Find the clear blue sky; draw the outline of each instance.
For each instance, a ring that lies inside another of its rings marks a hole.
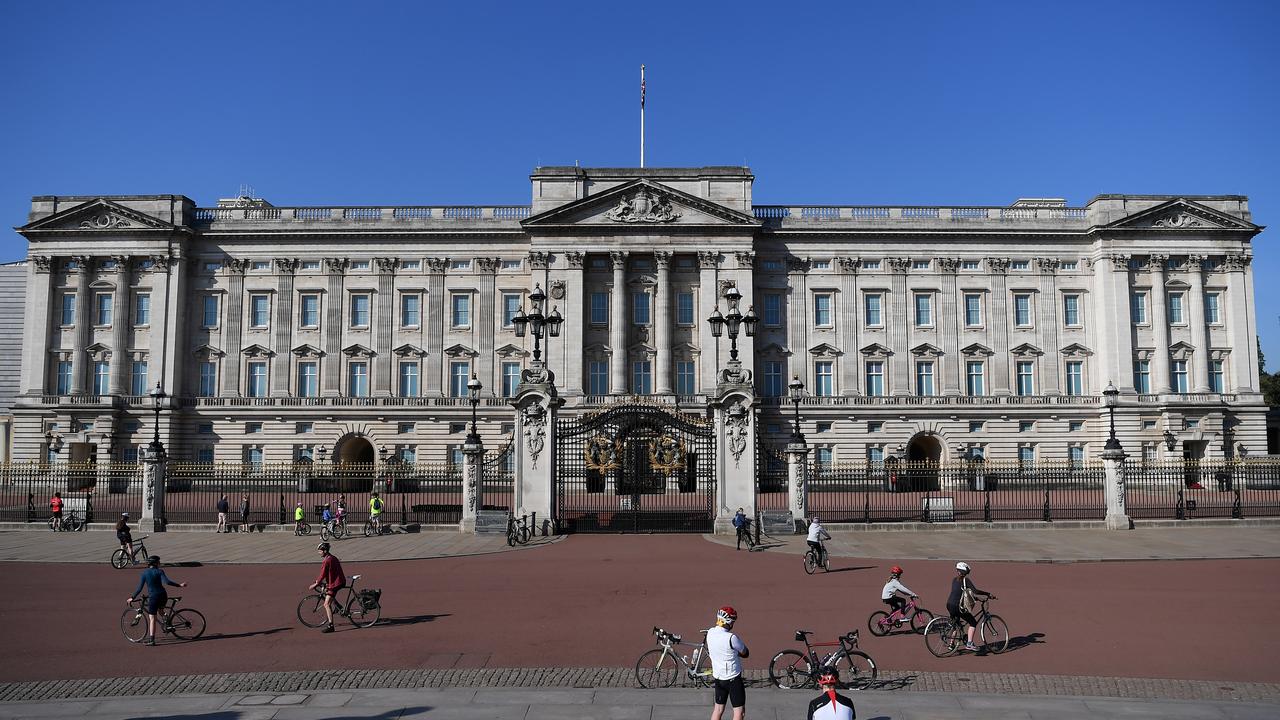
[[[757,203],[1007,204],[1019,196],[1057,196],[1079,206],[1098,193],[1248,194],[1258,224],[1280,224],[1280,42],[1280,2],[989,2],[809,3],[689,2],[589,3],[259,2],[10,2],[0,7],[0,161],[0,210],[7,226],[23,225],[32,194],[179,193],[207,205],[247,184],[275,204],[528,204],[528,172],[536,165],[632,166],[638,157],[638,67],[648,65],[648,165],[749,165],[757,175]],[[1259,325],[1270,368],[1280,367],[1280,264],[1271,242],[1280,227],[1255,240]],[[27,251],[20,235],[2,233],[0,260],[19,259]]]

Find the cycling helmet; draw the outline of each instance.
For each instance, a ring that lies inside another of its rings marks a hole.
[[[718,610],[716,617],[719,622],[728,625],[732,625],[738,617],[736,610],[730,606],[724,606]]]
[[[892,566],[890,570],[892,575],[899,575],[903,574],[903,570],[900,566],[894,565],[896,566]]]
[[[152,555],[147,558],[148,565],[152,567],[158,567],[160,563],[161,558],[156,555]]]
[[[127,512],[123,512],[121,513],[122,517],[129,517],[130,515],[131,514]]]
[[[819,518],[818,516],[814,516],[812,519],[812,523],[817,523],[819,522]]]
[[[961,572],[966,573],[970,572],[970,568],[967,563],[963,562],[958,562],[956,565],[956,569]]]
[[[831,685],[837,685],[839,682],[839,674],[836,666],[824,666],[820,671],[818,677],[818,683],[820,686]]]
[[[317,549],[326,552],[330,551],[330,543],[326,542],[322,542],[317,545]]]

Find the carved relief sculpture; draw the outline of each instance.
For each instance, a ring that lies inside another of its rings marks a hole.
[[[936,259],[939,268],[943,273],[952,274],[956,273],[960,266],[961,262],[959,258],[949,257],[940,257]]]
[[[1157,219],[1152,223],[1152,227],[1177,228],[1190,228],[1205,227],[1209,225],[1199,218],[1188,213],[1180,212]]]
[[[79,227],[83,230],[100,230],[124,228],[128,228],[132,226],[130,222],[124,218],[111,213],[103,213],[91,217],[81,222]]]
[[[586,467],[602,474],[621,467],[621,455],[623,448],[622,442],[603,434],[598,434],[588,441],[584,450],[584,462]]]
[[[890,267],[891,271],[898,273],[905,273],[911,268],[911,259],[907,257],[889,257],[885,259]]]
[[[987,266],[992,273],[1007,274],[1011,262],[1009,258],[1003,258],[991,257],[987,259]]]
[[[429,258],[425,258],[424,263],[428,273],[435,274],[443,274],[447,268],[448,260],[447,258],[428,257]]]
[[[1047,257],[1037,257],[1035,260],[1039,268],[1042,273],[1051,274],[1056,272],[1059,268],[1061,264],[1061,260],[1059,258]]]
[[[487,273],[495,273],[499,267],[501,259],[493,257],[479,257],[475,259],[477,268],[480,272]]]
[[[529,452],[532,467],[537,468],[537,459],[545,445],[545,428],[547,420],[547,411],[542,405],[534,403],[527,406],[523,411],[523,434],[526,440],[526,446]]]
[[[735,463],[735,467],[740,467],[740,459],[747,446],[748,422],[748,411],[741,401],[730,404],[726,414],[726,433],[729,449]]]
[[[580,269],[584,266],[584,253],[576,251],[568,251],[563,254],[571,268]]]
[[[375,257],[374,260],[379,272],[384,273],[394,273],[398,266],[398,258],[390,257]]]
[[[528,253],[530,267],[534,269],[548,269],[549,265],[549,254],[545,252],[536,251]]]
[[[649,449],[650,467],[670,475],[686,467],[687,451],[683,441],[665,434],[649,443]]]
[[[281,273],[288,274],[294,274],[300,266],[300,261],[293,258],[277,258],[275,261],[276,266]]]
[[[468,503],[470,514],[474,516],[478,510],[479,498],[479,492],[476,468],[477,463],[473,462],[468,458],[464,465],[464,482],[466,483],[468,498]]]
[[[642,187],[630,197],[622,197],[615,206],[604,214],[605,218],[617,222],[636,223],[645,222],[650,223],[671,222],[681,217],[681,213],[675,210],[665,196],[651,192],[648,188]]]
[[[836,258],[837,264],[841,271],[847,273],[855,273],[861,268],[861,259],[858,257],[841,256]]]
[[[37,272],[44,273],[49,273],[52,269],[52,260],[51,256],[45,255],[34,255],[29,258],[33,263]]]
[[[325,258],[324,260],[328,273],[343,273],[349,265],[349,260],[345,258]]]
[[[713,269],[717,267],[719,262],[719,253],[716,251],[699,251],[698,254],[699,269]]]

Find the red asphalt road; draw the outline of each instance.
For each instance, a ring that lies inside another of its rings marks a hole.
[[[364,574],[361,585],[383,588],[383,623],[367,630],[340,624],[332,636],[304,628],[294,610],[320,565],[219,565],[168,568],[171,577],[191,585],[173,593],[206,615],[209,626],[203,641],[147,647],[127,643],[118,627],[126,596],[135,589],[137,571],[112,569],[108,565],[4,563],[11,585],[4,611],[7,651],[0,656],[0,681],[259,671],[372,668],[632,666],[641,652],[654,646],[651,627],[656,624],[691,638],[712,623],[716,607],[731,603],[742,615],[737,630],[753,651],[747,667],[764,668],[774,653],[793,646],[794,629],[815,630],[822,641],[854,628],[862,629],[862,646],[883,669],[1051,674],[1280,682],[1280,665],[1266,659],[1280,644],[1280,625],[1269,622],[1280,587],[1280,559],[1053,564],[983,563],[974,566],[974,583],[1000,596],[991,608],[1005,618],[1021,647],[999,656],[934,658],[917,635],[872,638],[865,629],[891,561],[834,558],[832,572],[805,576],[798,555],[736,551],[693,536],[576,536],[543,548],[474,557],[347,564],[346,572]],[[942,611],[953,562],[912,561],[903,579],[931,610]]]

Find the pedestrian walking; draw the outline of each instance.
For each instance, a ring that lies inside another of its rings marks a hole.
[[[215,531],[217,533],[227,532],[227,516],[229,512],[229,505],[226,494],[223,494],[217,503],[217,523]]]
[[[724,606],[717,612],[716,626],[707,631],[706,644],[714,681],[714,703],[710,720],[721,720],[726,701],[733,707],[732,720],[743,720],[745,715],[745,687],[742,675],[741,659],[749,657],[749,650],[732,629],[738,617],[736,610],[730,606]]]
[[[249,521],[250,515],[250,501],[249,497],[246,493],[242,498],[239,509],[241,518],[241,531],[246,533],[251,532],[252,527]]]
[[[62,519],[64,503],[59,492],[55,492],[53,496],[50,500],[50,505],[53,522],[52,530],[56,531],[60,530],[62,526]]]

